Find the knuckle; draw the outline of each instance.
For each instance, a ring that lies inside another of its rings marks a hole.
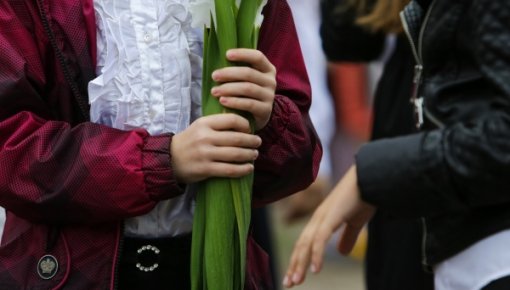
[[[275,75],[277,74],[277,70],[276,66],[271,63],[270,64],[270,71]]]
[[[240,176],[243,176],[248,174],[254,171],[254,166],[251,164],[246,164],[241,168],[243,168],[242,173],[241,171]]]
[[[256,85],[251,83],[247,83],[243,88],[243,95],[247,96],[251,96],[255,94],[256,90]]]
[[[250,83],[250,84],[246,86],[246,94],[249,96],[251,96],[257,93],[258,87],[256,84]]]
[[[264,62],[266,59],[265,55],[259,50],[256,50],[255,53],[255,60],[258,62]]]
[[[225,114],[226,118],[228,118],[228,122],[235,124],[237,124],[243,120],[236,114],[232,113],[227,113],[229,114]]]
[[[230,127],[235,126],[238,122],[236,115],[232,113],[227,113],[225,114],[220,114],[220,116],[223,120],[224,124],[226,127]]]
[[[239,161],[243,160],[245,159],[245,155],[242,151],[238,151],[236,152],[232,152],[233,156],[232,156],[234,160]]]
[[[239,146],[243,145],[243,140],[242,136],[238,135],[240,134],[235,134],[235,135],[232,139],[233,145],[235,146]]]
[[[246,119],[240,116],[235,115],[237,116],[236,122],[237,120],[237,124],[239,127],[240,128],[246,131],[248,128],[249,130],[249,121]],[[240,135],[238,138],[242,138]]]
[[[196,136],[197,141],[199,145],[202,144],[207,144],[211,143],[211,137],[205,132],[201,130],[197,132],[196,132],[195,136]],[[204,150],[203,146],[197,146],[197,149],[202,150]]]
[[[250,149],[245,149],[241,154],[240,152],[240,157],[239,155],[240,160],[247,162],[248,162],[254,159],[254,155],[255,155],[253,151],[255,151]]]
[[[224,173],[226,177],[237,177],[238,175],[238,173],[234,166],[226,166],[224,170]]]
[[[196,159],[199,160],[204,160],[206,158],[207,154],[207,150],[202,146],[197,146],[196,149]]]
[[[242,77],[245,79],[252,79],[254,75],[254,70],[252,68],[248,67],[244,67],[242,71]]]
[[[270,88],[273,90],[277,87],[277,82],[275,78],[271,78],[270,82],[269,83]]]
[[[204,126],[207,122],[207,118],[205,117],[202,117],[198,118],[198,119],[194,121],[194,125],[200,127]]]

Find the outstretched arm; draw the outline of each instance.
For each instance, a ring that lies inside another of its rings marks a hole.
[[[352,166],[337,185],[317,209],[314,213],[311,219],[305,227],[297,241],[293,250],[288,268],[283,281],[284,286],[289,288],[301,284],[305,279],[308,268],[314,273],[318,273],[322,267],[325,247],[334,232],[340,228],[343,228],[338,246],[339,252],[346,255],[351,251],[363,226],[368,222],[375,212],[375,207],[361,200],[359,189],[357,183],[356,166]]]

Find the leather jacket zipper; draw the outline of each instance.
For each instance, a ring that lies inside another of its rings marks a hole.
[[[431,273],[433,272],[431,267],[428,263],[426,253],[426,244],[427,230],[427,226],[426,219],[423,217],[421,218],[422,224],[422,264],[424,271]]]
[[[445,125],[426,108],[423,97],[419,96],[419,90],[423,77],[423,64],[422,49],[423,35],[429,19],[431,12],[436,0],[433,0],[426,14],[420,29],[418,40],[418,47],[415,43],[411,35],[406,17],[403,12],[400,13],[400,17],[403,25],[404,31],[410,43],[412,52],[416,62],[413,79],[414,85],[413,92],[410,101],[414,106],[416,118],[416,128],[421,128],[424,122],[424,115],[434,124],[439,127],[443,127]]]
[[[444,127],[443,123],[425,108],[423,97],[419,97],[419,87],[421,84],[423,77],[423,64],[422,49],[423,35],[429,19],[432,10],[436,0],[433,0],[428,9],[420,29],[418,40],[418,48],[416,45],[411,35],[406,17],[405,18],[404,12],[399,13],[405,33],[410,43],[411,47],[416,63],[413,80],[414,82],[414,87],[411,101],[415,107],[415,112],[417,116],[417,121],[416,125],[418,129],[423,125],[424,115],[431,121],[439,127]],[[422,218],[423,233],[422,238],[422,264],[426,271],[430,269],[427,259],[426,247],[427,235],[427,228],[426,219]]]

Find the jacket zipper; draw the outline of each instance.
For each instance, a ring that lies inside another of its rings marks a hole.
[[[117,246],[116,250],[114,254],[114,259],[113,272],[112,270],[113,276],[112,285],[111,289],[113,290],[117,290],[119,286],[118,287],[119,281],[119,266],[121,257],[123,250],[124,239],[123,236],[124,228],[124,224],[121,222],[119,226],[118,233],[117,242]]]
[[[443,127],[444,125],[442,121],[441,121],[428,110],[424,104],[424,98],[418,96],[423,77],[423,64],[422,49],[423,35],[429,19],[431,12],[436,0],[433,0],[428,10],[427,11],[420,30],[418,40],[418,45],[417,47],[410,33],[407,21],[403,12],[401,12],[400,16],[404,31],[410,43],[413,55],[416,62],[413,80],[414,86],[411,98],[410,100],[415,109],[415,113],[417,118],[416,126],[419,130],[424,122],[424,115],[438,127]]]
[[[428,264],[426,252],[426,244],[427,230],[427,226],[426,219],[423,217],[421,218],[422,224],[422,263],[424,271],[428,272],[432,272],[430,265]]]
[[[62,52],[58,47],[55,36],[50,26],[44,7],[44,0],[36,0],[44,29],[57,58],[62,68],[64,76],[80,108],[82,114],[85,120],[89,120],[88,108],[87,104],[83,101],[82,96],[76,84],[73,80],[65,57]],[[118,288],[119,265],[123,246],[123,226],[121,223],[118,233],[116,253],[114,253],[114,264],[112,290],[117,290]]]
[[[419,87],[421,85],[423,74],[423,66],[422,49],[423,35],[436,0],[433,0],[430,5],[427,11],[421,26],[418,41],[418,49],[416,46],[410,33],[407,21],[403,12],[401,12],[400,16],[405,33],[410,43],[413,54],[417,63],[415,67],[413,80],[414,84],[413,94],[410,101],[414,104],[417,115],[417,128],[420,128],[423,124],[423,117],[424,113],[427,118],[439,127],[444,127],[443,123],[425,108],[423,97],[418,97]],[[426,219],[422,217],[422,233],[423,231],[422,240],[422,264],[427,272],[430,268],[427,259],[426,245],[427,237],[427,228]]]
[[[59,48],[53,31],[51,28],[44,6],[44,0],[37,0],[37,4],[41,19],[44,30],[50,42],[52,48],[59,62],[63,72],[64,77],[66,81],[70,87],[71,91],[77,102],[79,106],[81,112],[85,120],[89,120],[89,113],[88,104],[84,100],[77,85],[73,79],[66,59],[63,53]]]

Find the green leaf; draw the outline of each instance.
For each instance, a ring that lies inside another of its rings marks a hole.
[[[218,43],[218,39],[215,30],[214,23],[212,23],[211,29],[207,33],[207,37],[204,43],[204,47],[207,47],[208,49],[204,51],[204,55],[202,77],[202,112],[204,116],[214,114],[225,112],[223,106],[220,104],[218,99],[212,96],[210,92],[215,83],[212,79],[212,72],[220,66],[220,61],[221,57],[219,52]]]
[[[238,46],[246,48],[255,48],[252,41],[253,37],[253,31],[255,19],[261,2],[260,0],[243,0],[240,5],[238,13],[237,24],[237,28]]]
[[[229,180],[221,178],[211,178],[206,181],[206,197],[207,201],[205,238],[206,238],[204,249],[205,253],[205,270],[207,278],[207,289],[242,290],[238,288],[233,288],[234,274],[234,264],[233,260],[235,256],[232,250],[234,246],[233,233],[235,229],[235,216],[232,199],[232,194],[230,190]]]
[[[246,243],[251,216],[251,195],[252,181],[250,175],[244,177],[236,179],[231,179],[231,182],[230,182],[235,212],[237,220],[237,227],[239,251],[238,255],[240,261],[239,274],[243,282],[245,278],[246,252]]]
[[[236,29],[235,6],[235,1],[218,0],[214,0],[215,2],[216,13],[217,23],[217,27],[219,50],[220,54],[225,62],[225,66],[230,65],[226,60],[226,54],[227,50],[237,47],[237,34]]]
[[[192,290],[243,290],[246,270],[246,246],[251,214],[251,196],[253,181],[253,173],[244,177],[232,179],[220,178],[211,178],[202,182],[197,194],[193,226],[191,263],[192,285]],[[208,115],[227,112],[232,112],[240,114],[248,118],[252,127],[252,133],[254,126],[253,117],[245,112],[234,111],[223,108],[217,99],[210,94],[211,88],[216,85],[211,76],[212,72],[219,68],[232,65],[226,58],[226,51],[231,48],[242,47],[255,48],[258,36],[258,28],[254,28],[254,22],[258,8],[262,0],[242,0],[240,7],[236,7],[235,0],[214,0],[216,9],[216,23],[211,23],[211,28],[204,31],[204,41],[202,99],[202,109],[203,115]]]

